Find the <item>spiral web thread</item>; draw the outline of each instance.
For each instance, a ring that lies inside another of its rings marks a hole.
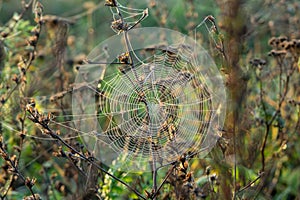
[[[99,120],[105,119],[108,123],[107,127],[102,127],[102,133],[97,133],[107,138],[107,142],[116,151],[124,151],[128,152],[128,159],[132,159],[137,153],[147,157],[151,154],[161,154],[162,149],[168,152],[177,151],[183,153],[187,147],[195,146],[194,139],[195,135],[190,134],[197,132],[205,132],[211,119],[214,114],[211,108],[211,96],[205,85],[204,86],[188,71],[182,71],[184,68],[194,70],[192,65],[183,60],[184,54],[180,51],[176,53],[168,51],[161,55],[155,55],[153,63],[141,64],[125,74],[115,74],[107,81],[102,82],[103,86],[100,90],[105,92],[100,94],[100,107]],[[189,99],[186,95],[191,95]]]
[[[127,169],[134,167],[141,169],[151,161],[155,161],[161,166],[171,163],[180,155],[187,153],[192,154],[208,150],[215,140],[217,136],[219,108],[217,104],[221,101],[220,93],[214,91],[216,87],[222,86],[218,76],[211,77],[215,70],[207,69],[207,65],[213,69],[215,66],[204,49],[198,48],[194,40],[190,40],[185,36],[177,32],[167,31],[156,35],[168,35],[171,39],[168,44],[159,42],[156,46],[142,44],[141,48],[137,47],[141,41],[137,36],[146,34],[141,40],[151,37],[152,28],[133,29],[128,35],[136,41],[130,40],[133,44],[129,44],[132,48],[131,55],[133,55],[133,65],[125,62],[120,62],[120,58],[125,53],[124,49],[113,49],[116,45],[110,45],[110,40],[95,48],[88,57],[90,63],[80,69],[81,77],[77,82],[88,82],[88,90],[92,91],[92,96],[87,92],[78,94],[74,99],[82,99],[80,105],[82,111],[74,111],[80,116],[93,115],[86,110],[96,110],[95,121],[88,118],[79,117],[77,127],[87,133],[83,138],[88,148],[93,150],[96,156],[105,163],[109,163],[121,160],[122,169]],[[112,43],[120,43],[123,39],[122,34],[115,38],[111,38]],[[101,68],[100,73],[92,73],[94,68]],[[88,103],[94,98],[96,93],[94,104]],[[215,87],[213,78],[218,81]],[[111,64],[103,64],[105,60]],[[161,31],[158,27],[153,30]],[[98,80],[98,85],[94,83]],[[209,137],[213,137],[212,142]],[[94,64],[98,62],[102,64]]]

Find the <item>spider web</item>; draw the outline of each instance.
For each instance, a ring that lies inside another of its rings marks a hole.
[[[184,154],[204,156],[210,151],[219,137],[218,133],[224,122],[226,96],[222,78],[217,68],[205,49],[198,45],[196,40],[178,32],[161,28],[135,28],[126,33],[113,30],[119,34],[112,37],[99,44],[88,56],[88,63],[80,67],[72,92],[72,114],[52,116],[51,124],[59,128],[63,134],[71,131],[76,132],[78,136],[61,135],[64,140],[69,140],[79,137],[83,139],[85,145],[95,158],[114,169],[125,171],[151,171],[149,163],[154,162],[160,167],[167,165],[177,160],[178,156]],[[129,27],[134,25],[145,16],[145,10],[139,9],[131,9],[126,11],[126,8],[121,6],[122,11]],[[128,51],[133,63],[120,63],[120,57]],[[41,103],[47,105],[51,97],[41,96],[34,98]],[[51,138],[28,135],[28,137],[43,140],[54,140]],[[116,11],[112,9],[114,20],[118,20]],[[206,23],[201,23],[198,27],[203,25],[210,32]],[[47,111],[58,112],[59,109],[52,109]],[[127,33],[129,43],[124,39]],[[60,118],[64,118],[63,123]]]
[[[125,170],[147,170],[149,162],[156,161],[159,167],[172,162],[180,155],[185,153],[192,154],[197,153],[206,154],[214,145],[218,137],[217,133],[223,121],[225,92],[222,80],[215,65],[205,50],[196,44],[194,40],[178,32],[160,28],[142,28],[131,30],[128,34],[130,41],[131,53],[133,60],[132,64],[118,62],[120,57],[126,50],[123,44],[125,33],[109,38],[94,49],[88,57],[89,63],[80,67],[76,83],[87,86],[83,89],[73,94],[73,113],[77,118],[76,128],[86,133],[83,138],[87,147],[104,163],[109,165],[116,160],[121,160],[122,166],[118,166]],[[91,118],[85,118],[88,114]]]

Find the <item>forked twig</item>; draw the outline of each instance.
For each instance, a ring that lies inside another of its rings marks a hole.
[[[156,198],[156,197],[163,186],[171,174],[175,168],[176,166],[176,164],[174,164],[173,163],[172,168],[170,168],[167,174],[160,185],[159,186],[156,191],[152,194],[150,198],[152,199]]]

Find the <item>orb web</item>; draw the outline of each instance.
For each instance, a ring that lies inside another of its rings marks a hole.
[[[218,137],[218,129],[222,126],[225,106],[225,92],[222,79],[213,61],[205,50],[192,39],[178,32],[161,28],[138,28],[126,33],[113,36],[99,45],[89,54],[87,64],[81,66],[75,84],[85,86],[73,93],[73,112],[76,123],[76,128],[86,133],[82,137],[88,149],[103,163],[122,170],[149,170],[149,162],[156,162],[159,167],[175,161],[179,155],[196,153],[201,156],[205,155],[214,145]],[[124,43],[124,34],[128,34],[130,51]],[[132,63],[127,62],[123,55],[132,58]]]

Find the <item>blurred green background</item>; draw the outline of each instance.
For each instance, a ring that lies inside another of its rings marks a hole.
[[[149,16],[139,26],[156,26],[169,28],[188,34],[209,15],[214,15],[219,34],[213,34],[210,23],[207,29],[204,24],[198,30],[200,42],[210,52],[223,76],[228,91],[228,106],[227,117],[224,129],[220,130],[222,136],[213,151],[204,159],[196,159],[189,161],[189,168],[185,175],[192,173],[193,180],[179,180],[179,166],[162,188],[157,199],[300,199],[300,134],[299,110],[300,100],[300,80],[299,76],[300,66],[300,2],[296,0],[216,0],[212,1],[188,0],[119,0],[121,4],[130,8],[149,9]],[[24,17],[10,30],[14,13],[22,13],[22,0],[0,0],[1,60],[0,65],[1,75],[0,94],[1,98],[0,121],[1,144],[6,152],[12,160],[18,158],[18,167],[22,176],[36,179],[33,191],[45,199],[138,199],[137,195],[130,191],[120,183],[101,172],[92,168],[85,162],[63,157],[58,153],[70,151],[47,137],[27,118],[23,99],[34,98],[38,109],[45,113],[51,112],[62,118],[55,119],[69,126],[73,125],[64,116],[71,115],[71,97],[67,95],[61,100],[51,101],[52,96],[66,90],[73,83],[77,72],[76,67],[97,44],[116,33],[109,27],[113,19],[109,7],[104,6],[105,1],[65,0],[41,0],[44,16],[48,16],[48,21],[43,24],[36,47],[36,58],[31,64],[26,74],[26,80],[9,96],[16,83],[12,78],[23,73],[19,68],[20,58],[28,55],[28,41],[36,24],[31,7],[26,11]],[[9,164],[3,155],[0,159],[0,187],[1,197],[7,199],[21,199],[31,195],[21,179],[13,176],[9,170]],[[121,178],[145,196],[145,190],[151,191],[152,178],[150,173],[134,174],[123,172],[113,172],[117,177]],[[61,134],[75,136],[73,132],[61,125],[51,124],[53,130],[60,130]],[[71,145],[79,148],[82,141],[78,138],[68,141]],[[160,183],[165,176],[167,169],[163,169],[158,177]],[[27,136],[23,141],[20,136],[20,131],[26,131]],[[186,190],[187,183],[193,183],[193,189]],[[275,44],[269,42],[272,37]],[[9,37],[3,36],[8,31]]]

